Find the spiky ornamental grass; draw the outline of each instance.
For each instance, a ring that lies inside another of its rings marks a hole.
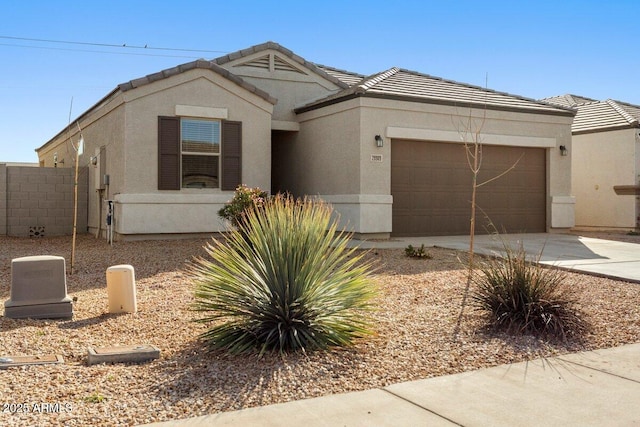
[[[196,286],[194,309],[205,316],[196,321],[213,325],[200,337],[213,349],[225,349],[233,353],[277,351],[282,352],[350,345],[354,339],[371,333],[365,312],[371,308],[370,302],[376,292],[370,277],[371,265],[362,261],[364,253],[346,246],[351,234],[337,230],[337,222],[331,218],[332,210],[327,204],[307,199],[298,202],[289,197],[278,196],[265,203],[263,209],[248,210],[245,221],[222,242],[214,240],[205,247],[210,259],[199,259],[192,265],[191,274]]]
[[[585,331],[587,326],[576,307],[576,300],[574,294],[564,283],[566,275],[562,270],[545,267],[539,264],[541,253],[534,262],[528,261],[522,242],[516,250],[504,241],[505,257],[493,257],[482,263],[480,268],[481,274],[474,275],[474,282],[478,288],[472,295],[472,300],[478,309],[489,312],[494,325],[509,332],[526,333],[557,339],[566,340],[568,335],[576,336]]]

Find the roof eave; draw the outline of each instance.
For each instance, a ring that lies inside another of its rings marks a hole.
[[[573,109],[544,110],[524,107],[517,107],[499,106],[474,102],[461,102],[430,98],[414,97],[403,95],[394,95],[366,92],[352,92],[342,96],[320,101],[294,109],[294,113],[299,114],[321,108],[359,97],[364,97],[391,100],[425,103],[430,104],[484,109],[496,111],[523,112],[536,114],[572,117],[576,115],[577,111]]]
[[[33,150],[37,153],[55,140],[60,136],[69,131],[77,126],[76,124],[78,123],[91,113],[96,110],[99,106],[103,104],[108,100],[113,97],[121,91],[120,87],[117,87],[111,91],[79,116],[73,120],[59,132],[41,146]]]
[[[245,81],[222,67],[211,61],[201,60],[197,60],[167,69],[136,79],[120,84],[114,89],[65,127],[47,142],[34,150],[37,153],[55,140],[61,135],[70,130],[73,126],[95,110],[95,109],[117,93],[123,93],[190,70],[197,69],[208,69],[220,75],[248,91],[262,98],[273,105],[277,104],[277,99],[266,92]]]
[[[125,92],[184,72],[195,69],[201,69],[210,70],[220,75],[230,81],[250,92],[264,99],[273,105],[277,104],[277,99],[266,92],[247,82],[245,80],[219,65],[215,61],[198,60],[183,64],[152,74],[118,85],[119,89]]]
[[[595,133],[599,133],[613,131],[624,130],[631,129],[640,128],[640,123],[634,122],[633,124],[625,125],[620,125],[603,127],[593,128],[576,131],[572,131],[572,135],[579,135]]]

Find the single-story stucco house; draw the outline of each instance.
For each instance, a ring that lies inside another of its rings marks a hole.
[[[544,101],[578,109],[572,127],[573,142],[572,165],[573,194],[576,198],[575,213],[576,229],[640,229],[640,106],[610,99],[601,101],[569,94],[545,99]]]
[[[397,68],[367,76],[313,63],[271,41],[212,60],[198,60],[121,84],[37,150],[41,166],[50,167],[64,158],[64,167],[72,167],[79,126],[86,143],[81,165],[91,164],[88,222],[89,232],[102,232],[106,199],[114,201],[114,230],[118,239],[225,231],[227,226],[216,213],[229,200],[238,184],[295,194],[317,196],[334,205],[344,226],[361,238],[387,238],[391,236],[462,234],[469,233],[471,177],[463,141],[473,141],[478,130],[483,148],[482,179],[490,178],[517,164],[511,172],[481,188],[478,205],[501,232],[540,232],[564,230],[574,226],[574,199],[571,192],[571,157],[561,156],[561,145],[571,151],[571,124],[575,113],[573,109]]]

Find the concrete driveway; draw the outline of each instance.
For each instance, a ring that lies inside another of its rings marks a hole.
[[[476,235],[474,247],[475,252],[490,255],[503,254],[505,242],[515,249],[522,244],[529,255],[534,259],[540,256],[540,262],[544,264],[553,265],[571,270],[640,283],[640,244],[629,243],[563,234],[539,233],[530,234]],[[383,241],[353,241],[363,248],[405,248],[410,244],[418,247],[423,244],[427,247],[439,247],[469,251],[469,236],[434,236],[425,237],[395,238]]]

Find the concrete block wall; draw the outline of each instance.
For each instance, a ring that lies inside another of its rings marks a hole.
[[[7,167],[5,164],[0,164],[0,235],[7,235],[7,171],[6,173]]]
[[[11,236],[25,237],[71,235],[73,231],[74,197],[74,184],[75,168],[48,168],[36,167],[4,166],[4,173],[0,164],[0,200],[3,193],[2,174],[5,181],[4,189],[6,205],[4,234]],[[79,168],[78,181],[78,202],[77,233],[87,233],[88,187],[88,168]],[[0,219],[0,235],[3,232],[2,219]],[[0,201],[0,217],[2,215],[2,202]]]

